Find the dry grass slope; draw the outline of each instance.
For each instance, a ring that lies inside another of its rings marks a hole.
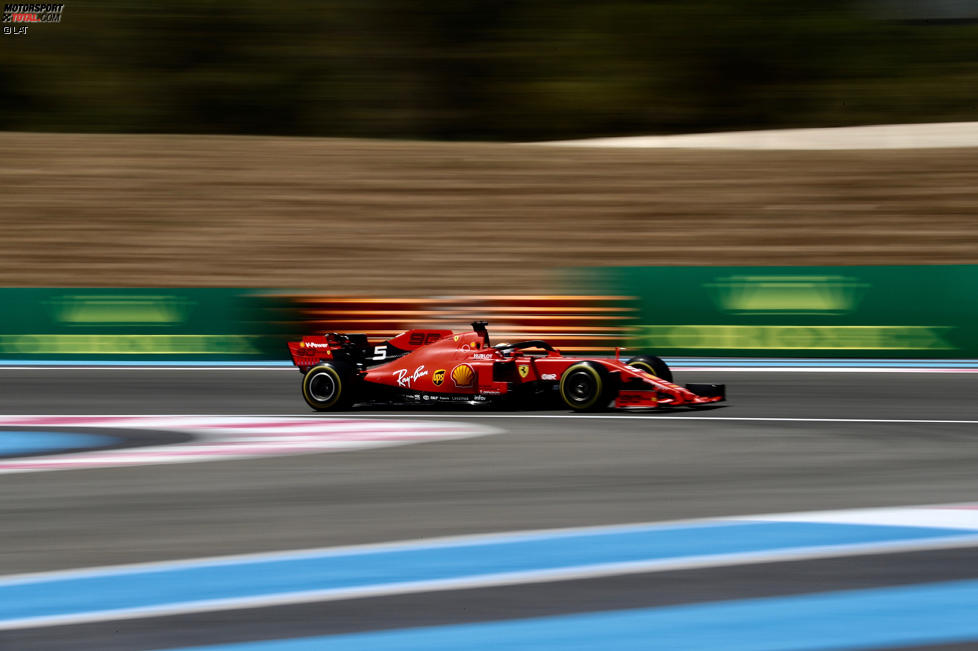
[[[538,291],[550,282],[555,267],[584,265],[859,264],[978,263],[978,149],[815,152],[760,152],[552,148],[490,144],[363,141],[326,139],[4,133],[0,135],[0,225],[0,283],[7,286],[257,286],[408,295]]]

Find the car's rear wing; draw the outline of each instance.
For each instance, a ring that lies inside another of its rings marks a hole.
[[[333,344],[330,343],[327,336],[304,336],[301,341],[295,342],[288,342],[289,350],[294,364],[301,368],[309,368],[318,364],[324,361],[333,359]]]

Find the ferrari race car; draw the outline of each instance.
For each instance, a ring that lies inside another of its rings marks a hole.
[[[303,374],[302,395],[309,406],[318,411],[347,409],[357,402],[435,404],[441,403],[496,404],[518,408],[562,403],[577,412],[606,409],[613,400],[616,408],[696,406],[725,400],[724,384],[689,384],[685,388],[672,383],[672,372],[660,358],[640,355],[624,362],[619,359],[566,357],[545,341],[533,340],[491,345],[486,321],[475,321],[472,332],[454,333],[450,330],[428,329],[408,330],[383,343],[369,343],[366,335],[331,333],[321,336],[310,336],[288,344],[294,363]]]

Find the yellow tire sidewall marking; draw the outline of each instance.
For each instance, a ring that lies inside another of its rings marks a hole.
[[[307,403],[317,408],[328,408],[334,406],[339,400],[342,394],[342,381],[337,371],[331,366],[322,365],[314,367],[308,371],[303,379],[302,388],[304,397]],[[336,390],[333,399],[327,403],[320,402],[312,397],[309,391],[309,385],[312,377],[321,371],[329,374],[333,379],[336,384]]]
[[[559,386],[561,397],[567,405],[580,409],[586,409],[592,407],[597,401],[603,393],[603,380],[600,374],[596,369],[589,365],[581,364],[577,364],[567,369],[561,378]],[[565,386],[566,380],[571,374],[578,370],[585,370],[589,372],[596,381],[596,391],[594,396],[588,403],[580,405],[573,406],[573,402],[566,397]]]

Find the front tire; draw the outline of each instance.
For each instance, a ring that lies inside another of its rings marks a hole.
[[[627,365],[636,367],[668,382],[673,382],[673,375],[667,364],[658,357],[649,355],[635,357],[627,361]]]
[[[608,377],[607,371],[600,364],[593,362],[580,362],[568,368],[561,377],[559,388],[559,394],[566,405],[576,411],[594,411],[606,408],[610,402],[612,390]]]
[[[320,411],[338,410],[349,407],[353,401],[352,373],[343,365],[336,363],[324,363],[310,369],[303,378],[302,385],[302,395],[308,405],[315,410]]]

